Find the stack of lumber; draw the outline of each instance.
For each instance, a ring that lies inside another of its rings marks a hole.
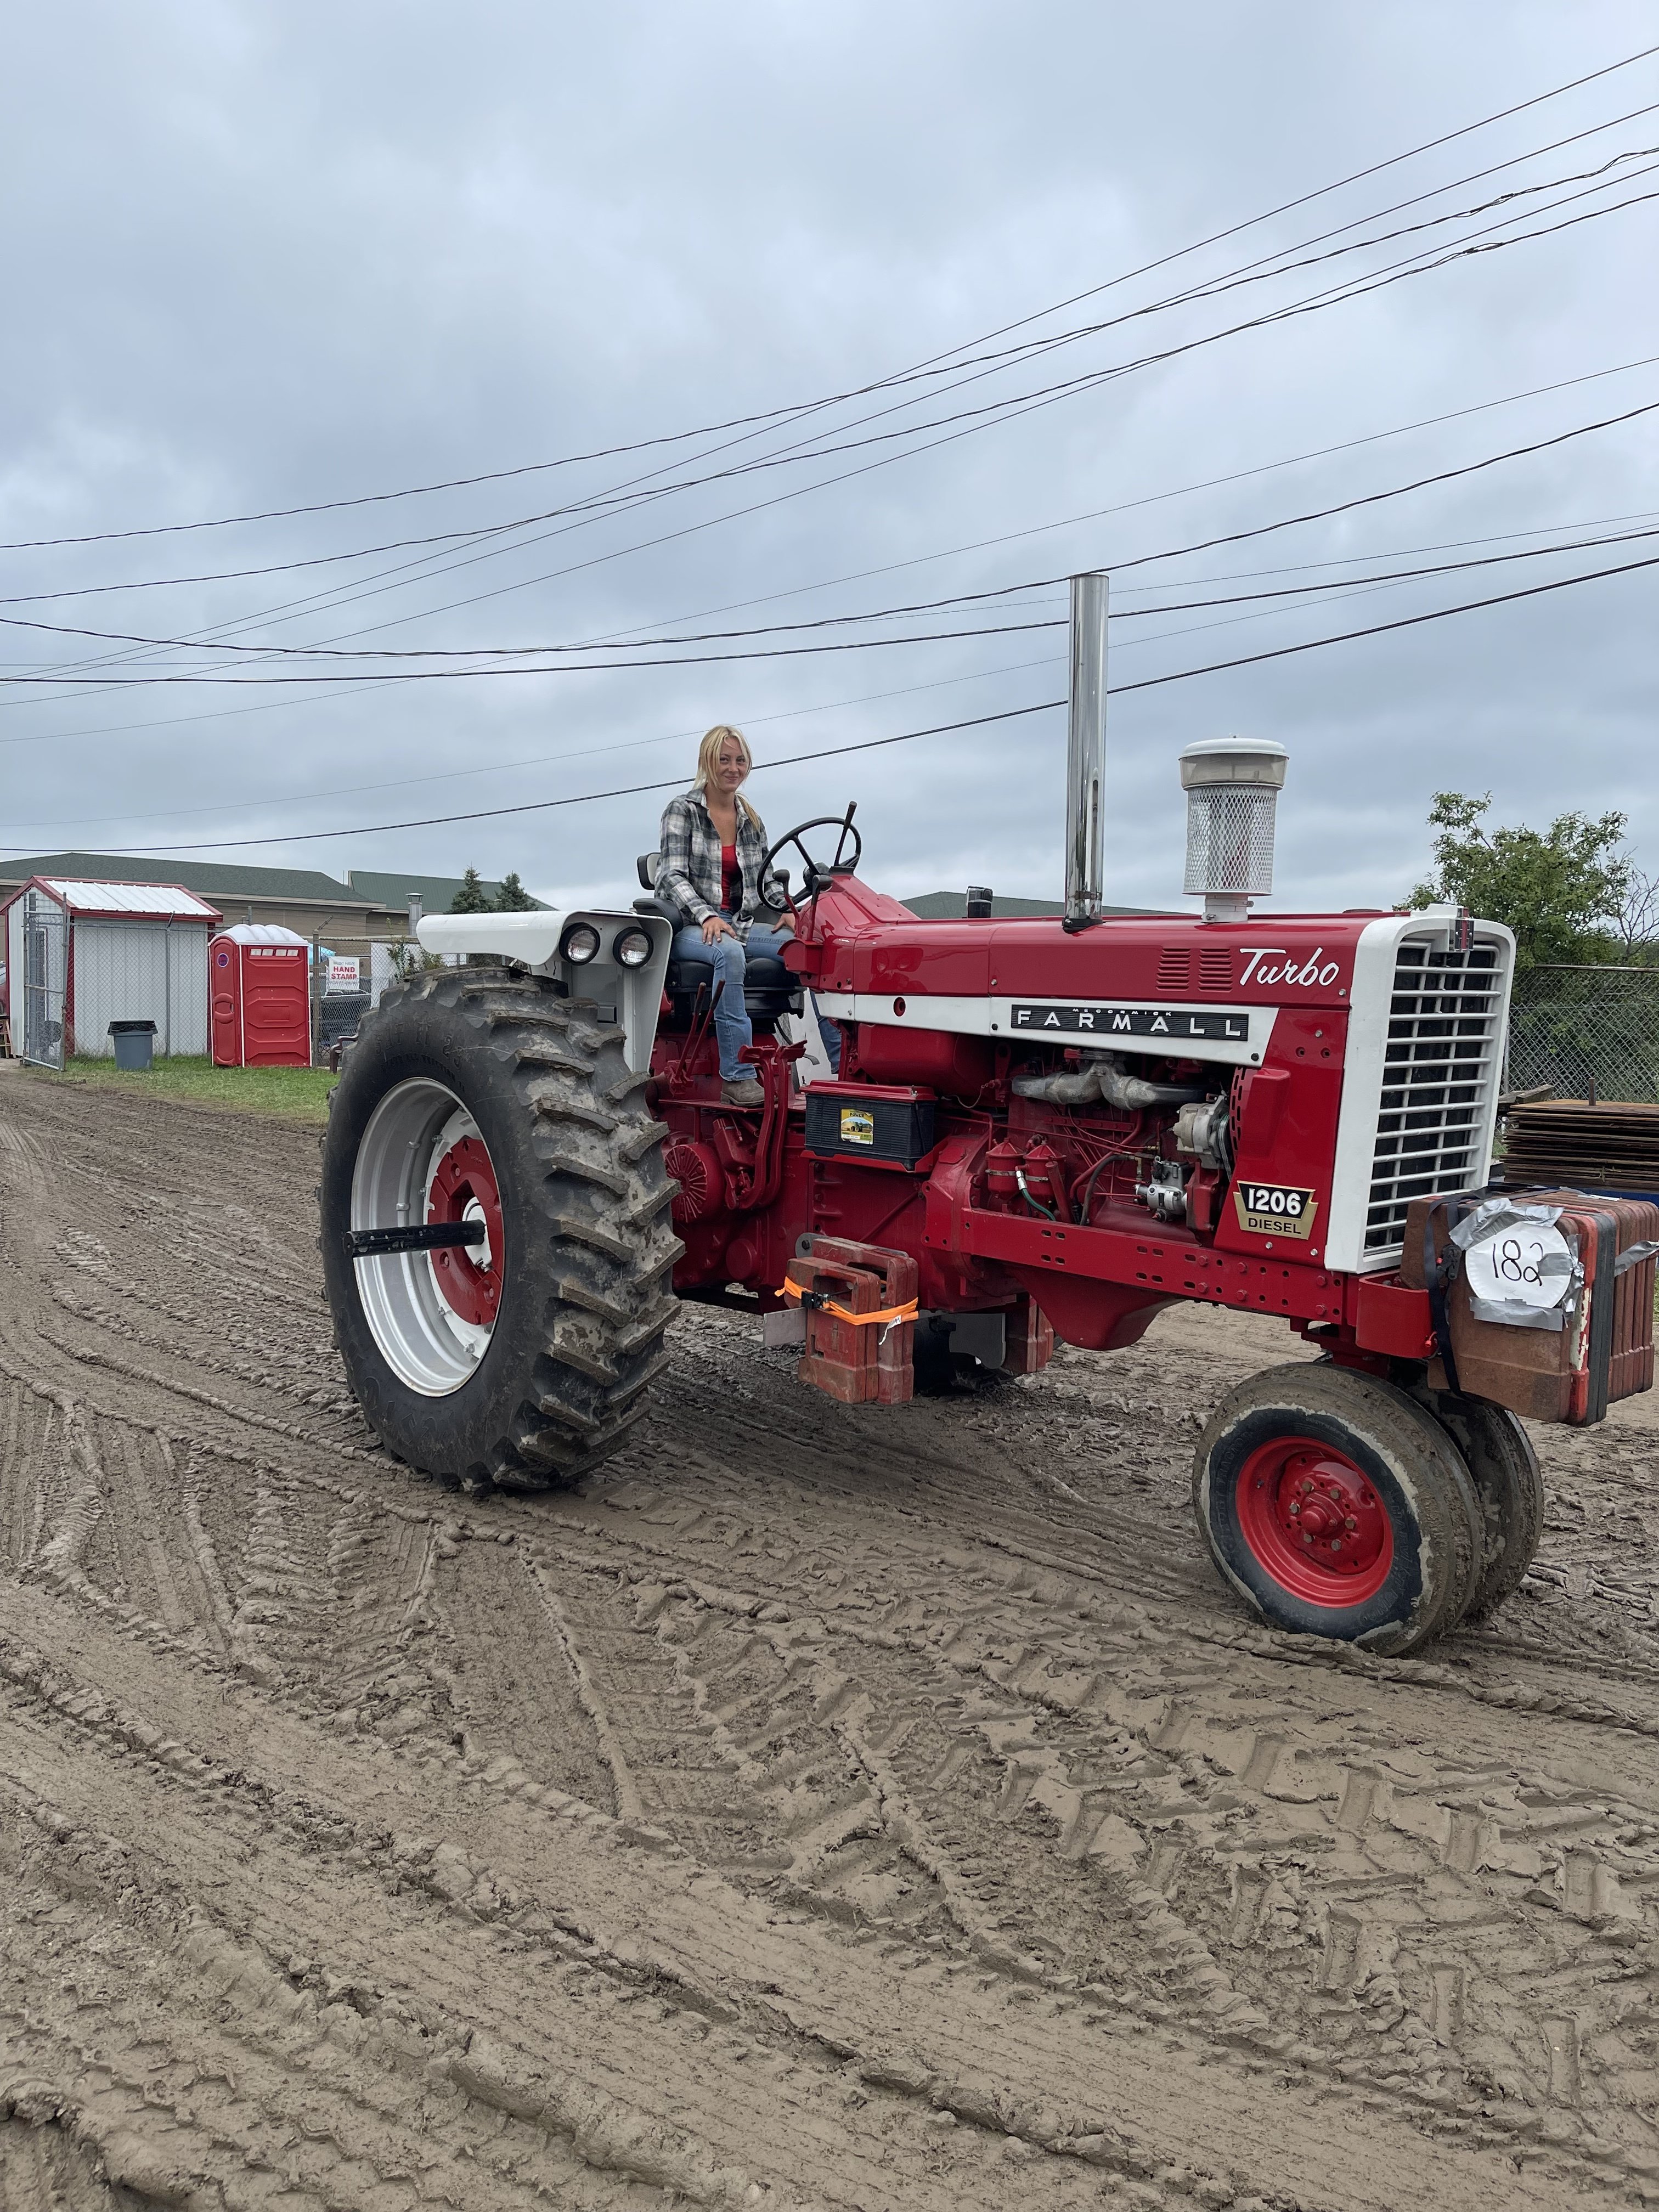
[[[1659,1193],[1659,1105],[1555,1101],[1515,1105],[1509,1114],[1503,1179],[1510,1188],[1536,1187]]]

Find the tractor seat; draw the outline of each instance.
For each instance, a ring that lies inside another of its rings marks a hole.
[[[745,963],[744,1000],[750,1019],[771,1021],[781,1015],[801,1011],[803,1001],[799,981],[775,957],[756,957]],[[701,987],[711,997],[715,981],[712,959],[671,957],[665,976],[665,988],[671,998],[690,1002]]]
[[[781,1016],[801,1012],[805,1002],[799,981],[776,956],[756,956],[746,962],[744,1001],[750,1020],[770,1023]],[[671,956],[664,985],[678,1012],[689,1013],[700,988],[711,997],[714,988],[713,958],[700,948],[699,954]],[[670,903],[653,896],[634,901],[636,912],[661,916],[679,927],[679,915]],[[660,856],[653,853],[638,857],[638,878],[648,892],[653,885]]]

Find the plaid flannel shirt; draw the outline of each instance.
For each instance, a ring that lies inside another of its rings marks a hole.
[[[670,801],[661,817],[656,895],[678,909],[682,922],[697,926],[723,908],[721,843],[701,793],[693,790]],[[737,935],[745,941],[756,921],[771,920],[761,913],[763,888],[781,902],[784,894],[783,880],[776,870],[769,871],[763,885],[762,867],[766,848],[764,833],[739,805],[736,848],[743,888],[739,911],[731,918]]]

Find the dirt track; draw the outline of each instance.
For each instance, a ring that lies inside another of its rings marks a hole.
[[[1537,1574],[1493,1628],[1398,1663],[1262,1634],[1228,1602],[1199,1556],[1186,1498],[1192,1436],[1228,1381],[1292,1354],[1268,1324],[1171,1315],[1131,1354],[1067,1356],[1031,1382],[878,1414],[805,1394],[738,1321],[688,1310],[652,1422],[584,1493],[537,1500],[446,1494],[372,1450],[339,1374],[317,1291],[311,1133],[7,1075],[0,1112],[0,2206],[860,2206],[1551,2207],[1659,2198],[1659,1526],[1650,1399],[1583,1436],[1544,1431],[1551,1522]]]

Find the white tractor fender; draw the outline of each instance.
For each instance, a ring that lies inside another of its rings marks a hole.
[[[556,909],[422,916],[416,931],[422,947],[433,953],[456,955],[496,955],[539,969],[554,959],[566,925]]]
[[[648,1070],[673,931],[663,916],[637,911],[544,909],[535,911],[424,916],[417,926],[416,939],[425,951],[453,959],[471,956],[510,960],[550,978],[571,998],[593,1002],[600,1022],[621,1027],[627,1063],[636,1073]],[[588,925],[599,935],[599,950],[591,959],[578,963],[567,958],[560,948],[579,925]],[[638,966],[626,966],[614,957],[617,939],[637,931],[651,939],[651,957]]]

